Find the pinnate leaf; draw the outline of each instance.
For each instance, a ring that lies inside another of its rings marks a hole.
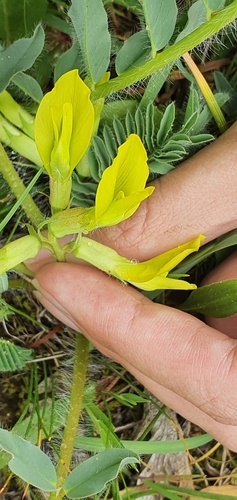
[[[32,353],[31,349],[24,348],[16,345],[4,339],[0,339],[0,371],[14,371],[23,368],[26,362],[32,359]],[[10,314],[10,310],[9,310],[4,314]],[[0,317],[1,319],[1,312]]]

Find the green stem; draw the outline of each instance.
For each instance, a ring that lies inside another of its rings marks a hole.
[[[11,190],[18,200],[23,196],[26,188],[25,187],[3,147],[0,142],[0,171],[7,182]],[[35,224],[36,228],[43,220],[43,216],[39,209],[33,200],[29,193],[21,203],[22,206],[27,216],[34,226]]]
[[[58,464],[57,469],[57,490],[51,493],[48,500],[61,500],[65,494],[63,489],[63,485],[67,476],[71,461],[75,440],[78,429],[78,423],[82,407],[84,389],[87,371],[89,347],[89,341],[81,334],[77,332],[75,359],[70,400],[69,411],[67,417],[62,441],[60,449],[60,455],[61,459]]]
[[[178,59],[185,53],[191,50],[205,40],[211,37],[227,25],[235,20],[237,16],[237,0],[234,0],[231,4],[221,11],[211,17],[211,19],[203,24],[193,32],[182,39],[162,52],[157,54],[154,59],[150,60],[138,67],[127,71],[123,74],[103,84],[98,86],[94,92],[92,92],[92,99],[96,100],[121,90],[133,84],[138,81],[147,77]]]

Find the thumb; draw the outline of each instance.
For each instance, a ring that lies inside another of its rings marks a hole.
[[[152,302],[135,290],[89,266],[83,266],[71,263],[53,263],[42,267],[36,274],[38,292],[35,293],[44,306],[65,323],[86,335],[99,350],[124,366],[154,394],[166,404],[203,427],[221,441],[237,449],[237,418],[236,414],[237,396],[235,389],[237,352],[236,342],[202,323],[196,318],[177,310]]]

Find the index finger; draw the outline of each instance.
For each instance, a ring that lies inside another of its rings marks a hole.
[[[118,252],[128,258],[135,258],[139,260],[146,260],[195,237],[199,234],[204,234],[207,242],[236,227],[237,219],[237,199],[236,195],[237,175],[237,148],[236,144],[237,122],[229,130],[218,139],[186,161],[173,171],[152,183],[156,188],[152,196],[143,202],[137,212],[129,219],[114,227],[101,230],[94,233],[94,237],[103,243],[114,248]]]

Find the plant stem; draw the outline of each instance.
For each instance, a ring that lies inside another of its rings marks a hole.
[[[11,190],[18,200],[22,196],[23,196],[26,188],[23,183],[3,147],[0,142],[0,171],[7,182]],[[21,203],[22,206],[27,216],[34,226],[35,224],[36,228],[43,220],[43,216],[39,209],[33,200],[29,193]]]
[[[162,52],[157,54],[154,59],[150,60],[138,67],[127,71],[119,76],[105,83],[98,86],[94,92],[92,92],[92,99],[96,100],[121,90],[133,84],[138,81],[147,77],[178,59],[185,53],[191,50],[205,40],[211,37],[227,25],[235,20],[237,16],[237,0],[234,0],[230,5],[216,14],[194,31],[173,45],[169,47]]]
[[[57,490],[51,493],[48,500],[61,500],[64,495],[63,485],[68,474],[69,469],[78,428],[78,421],[80,416],[82,405],[84,389],[86,377],[88,361],[89,345],[89,341],[81,334],[77,332],[76,342],[75,361],[74,366],[69,408],[62,441],[60,449],[60,455],[61,459],[58,464],[57,469]]]
[[[228,129],[227,124],[223,113],[210,87],[205,79],[203,75],[193,60],[189,53],[184,53],[183,58],[194,76],[199,87],[203,95],[212,114],[221,133],[223,133]]]

